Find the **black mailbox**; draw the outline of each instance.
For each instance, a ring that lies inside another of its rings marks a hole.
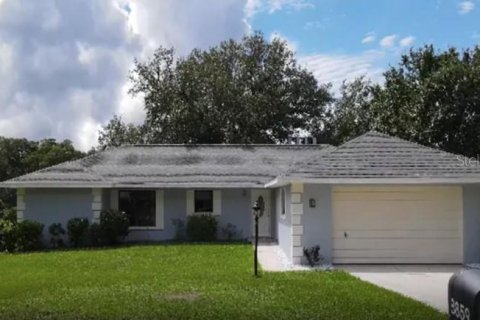
[[[480,270],[470,269],[472,270],[463,270],[454,274],[449,280],[448,291],[449,320],[480,320]]]

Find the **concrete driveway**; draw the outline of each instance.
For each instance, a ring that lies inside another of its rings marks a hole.
[[[444,312],[448,312],[448,293],[447,295],[448,281],[453,273],[462,269],[461,265],[447,265],[443,266],[435,265],[395,265],[383,266],[352,265],[350,266],[338,266],[336,267],[342,269],[363,280],[410,297],[432,306]]]

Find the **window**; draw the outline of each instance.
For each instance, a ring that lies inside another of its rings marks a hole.
[[[194,211],[197,212],[213,212],[213,191],[211,190],[196,190],[194,194]]]
[[[126,213],[129,218],[130,226],[139,227],[152,227],[156,225],[156,219],[155,215],[156,211],[155,205],[155,191],[145,190],[121,190],[119,193],[119,210]]]
[[[283,188],[282,187],[280,191],[281,195],[281,200],[280,198],[281,204],[281,214],[283,217],[286,213],[286,198],[285,189]]]

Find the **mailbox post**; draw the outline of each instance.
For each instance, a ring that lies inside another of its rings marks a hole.
[[[253,209],[254,220],[255,228],[255,237],[254,242],[255,240],[254,249],[254,275],[258,277],[258,222],[263,213],[263,198],[260,197],[254,204]]]
[[[449,319],[452,320],[475,320],[480,319],[480,270],[470,269],[472,270],[463,270],[454,274],[449,280],[448,291],[448,297]]]

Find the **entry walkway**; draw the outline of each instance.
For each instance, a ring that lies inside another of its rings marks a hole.
[[[291,271],[296,271],[309,270],[310,268],[303,266],[293,265],[289,263],[287,257],[275,242],[262,241],[259,245],[258,250],[258,255],[259,261],[261,266],[264,271],[274,272]]]

